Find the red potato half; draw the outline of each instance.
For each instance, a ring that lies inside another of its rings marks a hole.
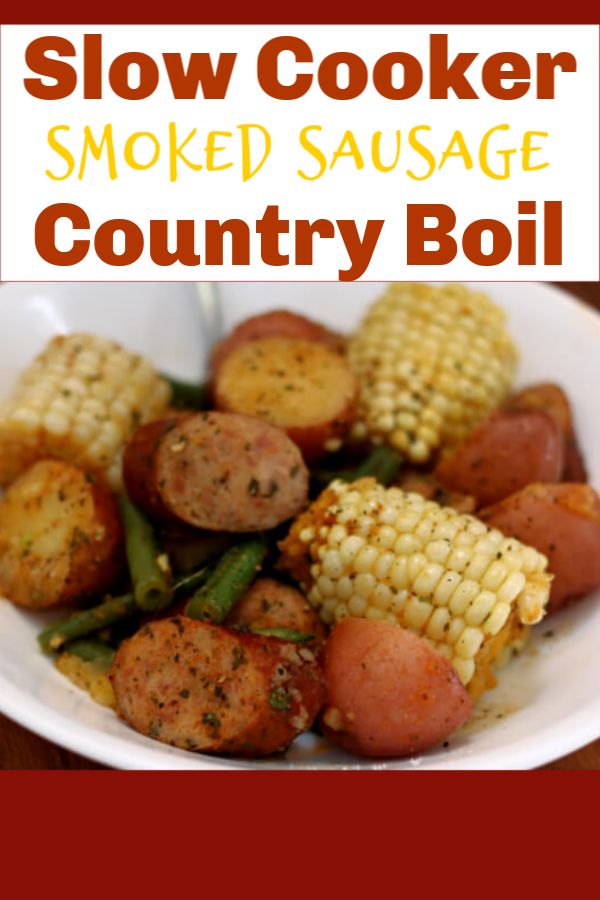
[[[535,484],[478,513],[478,517],[487,524],[537,549],[548,557],[548,569],[554,576],[548,608],[550,612],[558,610],[569,601],[585,596],[600,585],[600,497],[589,485],[561,483],[557,484]]]
[[[113,663],[111,677],[119,714],[137,731],[168,744],[189,750],[251,756],[260,756],[284,750],[298,734],[310,728],[323,703],[324,693],[322,672],[311,650],[274,638],[240,633],[185,617],[173,617],[148,624],[120,646]]]
[[[324,658],[327,699],[323,719],[325,733],[333,742],[354,753],[370,757],[402,757],[425,751],[444,740],[466,722],[472,713],[473,704],[451,663],[415,635],[391,623],[358,618],[347,618],[337,624],[327,640]]]
[[[320,342],[339,352],[343,351],[345,344],[344,338],[306,317],[284,309],[278,309],[248,318],[236,326],[231,333],[213,347],[209,364],[209,377],[215,378],[223,362],[231,352],[246,343],[267,337],[285,337]]]
[[[443,506],[449,506],[464,514],[472,514],[476,509],[476,499],[469,495],[444,489],[433,473],[415,469],[408,468],[401,470],[396,484],[406,492],[420,494],[428,500],[432,500]]]
[[[308,602],[306,597],[296,588],[279,582],[271,578],[259,578],[253,583],[236,604],[226,620],[227,626],[247,626],[253,628],[285,628],[304,633],[313,635],[313,643],[322,643],[325,637],[325,629],[317,614]]]
[[[145,436],[132,438],[126,456],[125,476],[127,487],[146,484],[146,489],[135,493],[137,504],[151,516],[183,522],[196,528],[225,532],[252,532],[272,528],[297,514],[306,505],[308,493],[308,473],[299,450],[283,431],[267,423],[248,416],[221,412],[202,412],[184,417],[158,434],[148,445],[148,453],[138,451],[145,443]]]
[[[100,595],[111,587],[120,573],[123,562],[123,533],[118,510],[113,496],[79,469],[60,461],[46,460],[37,463],[10,485],[0,503],[0,593],[18,605],[36,609],[55,607],[92,595]]]
[[[557,385],[550,383],[546,383],[531,386],[510,397],[507,403],[507,409],[536,409],[544,412],[553,418],[563,435],[565,443],[565,458],[563,476],[563,480],[569,482],[587,482],[587,475],[584,460],[578,444],[571,405],[565,392]]]
[[[561,432],[552,418],[539,410],[498,411],[479,424],[451,455],[438,464],[435,474],[443,486],[450,490],[472,495],[476,498],[478,506],[493,504],[533,482],[556,482],[560,480],[564,465],[564,444]]]
[[[300,448],[306,461],[314,461],[330,450],[338,450],[354,417],[357,393],[355,378],[345,358],[322,343],[286,338],[273,337],[254,341],[240,346],[229,355],[221,367],[215,385],[215,403],[219,409],[252,415],[283,429]]]

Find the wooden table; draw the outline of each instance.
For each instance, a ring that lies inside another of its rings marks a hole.
[[[104,767],[61,748],[39,737],[0,715],[0,769],[100,769]],[[584,769],[591,770],[600,769],[600,739],[593,743],[564,758],[549,765],[549,769]],[[600,283],[569,283],[560,286],[573,292],[600,311]]]

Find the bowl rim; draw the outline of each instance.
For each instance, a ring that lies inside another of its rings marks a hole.
[[[38,697],[10,681],[0,672],[0,712],[20,725],[70,751],[109,767],[127,770],[244,771],[270,770],[291,771],[324,770],[328,771],[351,770],[421,771],[444,770],[503,770],[526,769],[542,766],[571,752],[600,737],[600,697],[568,715],[536,729],[534,740],[530,734],[516,738],[507,746],[479,751],[474,747],[460,757],[428,763],[427,754],[412,763],[410,759],[374,760],[349,759],[347,763],[321,762],[317,759],[271,765],[269,760],[247,761],[203,754],[186,754],[137,734],[135,743],[126,736],[102,731],[50,706]],[[547,282],[518,282],[543,287],[553,293],[564,309],[577,310],[600,335],[600,317],[597,312],[563,288]],[[472,289],[489,289],[492,283],[467,282]],[[213,284],[212,288],[218,296],[219,284]]]

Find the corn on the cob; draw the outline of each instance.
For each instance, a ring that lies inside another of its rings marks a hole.
[[[359,383],[359,406],[352,437],[388,443],[417,463],[426,462],[436,447],[451,447],[463,439],[476,423],[498,405],[509,390],[516,362],[516,350],[505,328],[505,314],[486,295],[469,291],[464,285],[450,284],[443,287],[399,283],[391,285],[383,297],[372,306],[348,345],[348,357]]]
[[[171,389],[146,360],[125,350],[112,340],[83,334],[55,337],[22,375],[11,395],[0,404],[0,484],[5,484],[17,476],[36,460],[47,457],[58,458],[77,465],[98,476],[113,490],[121,486],[121,453],[127,439],[136,426],[161,415],[170,403]]]
[[[463,682],[477,694],[490,684],[490,669],[506,645],[523,639],[523,627],[536,623],[543,617],[552,579],[546,571],[547,557],[473,518],[398,488],[385,488],[369,478],[349,484],[337,480],[298,518],[281,546],[282,564],[300,581],[324,622],[330,624],[346,616],[384,619],[404,627],[423,637],[454,664]]]

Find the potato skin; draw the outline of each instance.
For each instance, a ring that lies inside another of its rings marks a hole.
[[[79,469],[60,461],[44,460],[35,464],[10,485],[0,503],[0,593],[18,605],[36,609],[55,607],[108,590],[119,575],[124,561],[122,528],[116,501],[104,488]]]
[[[473,496],[457,492],[449,491],[442,487],[440,483],[433,473],[411,468],[402,468],[396,484],[405,491],[420,494],[428,500],[432,500],[443,506],[448,506],[463,514],[472,514],[476,509],[476,501]]]
[[[323,703],[324,689],[322,672],[311,651],[274,638],[234,632],[226,628],[184,617],[177,617],[151,622],[119,647],[110,673],[119,714],[135,729],[162,742],[188,750],[248,756],[261,756],[284,750],[298,734],[310,728]]]
[[[577,439],[571,405],[565,392],[557,385],[550,383],[545,383],[531,386],[510,397],[507,403],[507,408],[515,410],[522,409],[536,409],[541,410],[553,418],[563,435],[565,443],[565,460],[562,480],[569,482],[587,482],[587,473],[583,457]]]
[[[387,758],[407,756],[427,750],[445,739],[465,723],[472,713],[473,702],[460,681],[458,674],[449,662],[415,635],[391,623],[352,617],[342,620],[334,627],[325,646],[324,660],[327,700],[322,719],[325,733],[331,740],[345,749],[362,756]]]
[[[228,532],[252,532],[272,528],[297,514],[306,505],[308,494],[308,473],[299,450],[283,431],[267,423],[245,415],[217,412],[203,412],[193,415],[187,415],[163,432],[153,446],[148,469],[148,491],[137,496],[138,504],[149,515],[211,531]]]
[[[226,625],[230,627],[247,626],[254,628],[286,628],[300,632],[313,634],[314,638],[310,645],[322,643],[325,637],[325,628],[314,609],[309,604],[306,597],[296,588],[279,582],[271,578],[258,578],[237,602],[226,620]]]
[[[343,337],[329,330],[323,326],[304,316],[284,309],[279,309],[253,316],[238,324],[231,333],[215,345],[212,350],[209,363],[209,378],[214,379],[217,375],[221,366],[229,354],[238,347],[249,342],[267,337],[279,337],[298,338],[323,343],[338,352],[343,352],[345,341]]]
[[[214,391],[215,404],[218,409],[234,412],[244,412],[262,419],[284,430],[300,448],[306,461],[313,462],[321,457],[330,449],[338,449],[354,418],[357,398],[357,385],[351,369],[343,357],[323,344],[305,340],[271,337],[244,344],[230,353],[220,368]]]
[[[548,570],[554,575],[548,607],[548,612],[555,612],[569,601],[585,596],[600,585],[600,498],[590,485],[562,483],[558,484],[534,484],[496,504],[480,511],[477,516],[487,524],[534,547],[548,557]]]
[[[450,490],[472,495],[476,498],[478,506],[493,504],[533,482],[555,482],[560,480],[564,465],[564,445],[561,433],[553,419],[539,410],[498,411],[479,424],[448,458],[443,459],[436,468],[435,474],[443,486]]]

